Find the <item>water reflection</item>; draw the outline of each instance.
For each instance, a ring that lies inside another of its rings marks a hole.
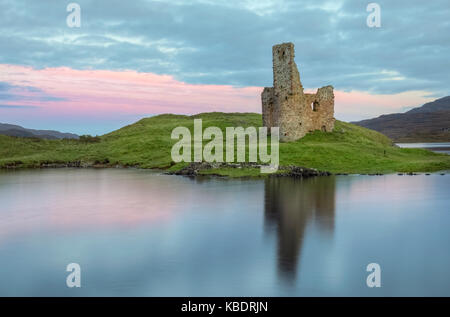
[[[54,170],[0,172],[0,296],[285,296],[449,296],[450,234],[449,192],[450,178],[439,174],[411,176],[386,175],[382,176],[343,176],[302,179],[277,178],[261,179],[186,178],[133,169],[86,170],[62,169]],[[77,290],[66,288],[66,265],[73,262],[82,265],[84,285]],[[382,287],[375,290],[366,286],[366,265],[373,261],[382,265]]]
[[[282,178],[268,178],[265,182],[265,205],[264,220],[266,231],[276,231],[277,237],[277,250],[278,274],[285,282],[293,282],[296,278],[298,264],[300,260],[302,245],[308,225],[313,224],[317,225],[320,233],[326,237],[331,239],[334,232],[335,212],[335,177],[319,177],[317,178],[304,179]]]

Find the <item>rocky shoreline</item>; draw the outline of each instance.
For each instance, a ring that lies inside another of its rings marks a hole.
[[[180,170],[165,173],[171,175],[194,176],[201,175],[201,171],[205,170],[221,168],[259,168],[263,165],[255,163],[219,163],[197,162],[193,162],[188,165]],[[309,168],[296,166],[280,166],[277,172],[267,175],[271,177],[305,177],[326,176],[333,175],[329,172],[325,171],[320,171],[316,169]],[[213,174],[211,175],[220,176]]]
[[[139,166],[129,166],[118,164],[113,165],[106,161],[85,162],[79,161],[75,161],[73,162],[41,162],[38,164],[31,166],[25,166],[20,162],[14,162],[1,167],[0,169],[9,169],[38,168],[123,168],[134,167],[139,168]]]
[[[134,168],[138,169],[142,168],[138,165],[113,164],[106,160],[105,161],[83,162],[84,161],[64,162],[41,162],[33,166],[25,166],[20,161],[11,163],[0,167],[0,170],[19,169],[24,169],[29,168],[33,169],[40,168]],[[229,177],[214,173],[202,174],[201,171],[221,168],[234,168],[238,169],[247,168],[261,168],[263,165],[255,163],[224,163],[194,162],[181,169],[176,171],[169,171],[162,169],[154,169],[163,171],[166,175],[197,176],[208,176]],[[312,168],[301,167],[301,166],[290,165],[288,166],[279,166],[278,171],[271,174],[261,174],[261,176],[276,177],[288,177],[303,178],[334,175],[337,176],[346,176],[351,174],[345,173],[333,173],[326,171],[322,171]],[[414,176],[423,174],[429,176],[430,172],[417,173],[415,172],[399,172],[391,174]],[[386,175],[382,173],[360,173],[355,175],[379,176]],[[445,175],[449,173],[448,171],[439,171],[435,174]],[[242,177],[252,177],[249,175],[243,175]]]

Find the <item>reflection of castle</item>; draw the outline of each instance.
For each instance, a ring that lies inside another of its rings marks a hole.
[[[302,243],[307,225],[314,220],[321,232],[328,235],[333,234],[334,230],[335,196],[335,179],[332,177],[318,177],[306,179],[284,178],[277,178],[273,177],[267,179],[265,183],[265,225],[268,230],[272,227],[276,230],[278,239],[278,270],[280,275],[284,278],[291,280],[295,279],[297,265],[301,251]]]

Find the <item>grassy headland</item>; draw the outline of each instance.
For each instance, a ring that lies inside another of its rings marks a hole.
[[[176,170],[186,166],[186,163],[173,163],[170,155],[172,146],[177,140],[171,140],[171,132],[175,127],[184,126],[193,131],[193,119],[199,118],[203,119],[203,129],[209,126],[216,126],[222,129],[225,137],[225,127],[236,127],[261,126],[261,115],[253,113],[221,113],[215,112],[198,114],[194,116],[174,115],[167,114],[143,119],[133,124],[102,136],[97,140],[49,140],[0,136],[0,168],[15,167],[32,168],[55,164],[67,164],[115,166],[135,166],[143,168],[158,168]],[[335,130],[331,133],[316,131],[295,142],[289,143],[280,143],[280,165],[297,165],[337,173],[381,173],[404,172],[428,172],[450,169],[450,156],[419,149],[404,149],[395,147],[390,139],[378,132],[336,120]],[[203,172],[225,175],[236,176],[259,175],[259,169],[252,168],[232,169],[223,168]]]

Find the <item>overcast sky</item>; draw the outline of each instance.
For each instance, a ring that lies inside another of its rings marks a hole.
[[[405,110],[431,100],[450,94],[450,0],[418,1],[377,1],[381,8],[381,28],[369,28],[366,23],[368,1],[262,0],[235,1],[231,0],[153,1],[145,0],[119,1],[75,0],[81,7],[81,28],[68,28],[66,6],[72,1],[52,0],[0,0],[0,122],[19,123],[28,127],[57,129],[79,133],[103,133],[152,114],[170,112],[189,114],[206,111],[260,111],[260,88],[272,85],[271,45],[289,41],[295,44],[296,60],[304,87],[312,91],[329,83],[336,89],[336,118],[346,120],[355,120]]]

